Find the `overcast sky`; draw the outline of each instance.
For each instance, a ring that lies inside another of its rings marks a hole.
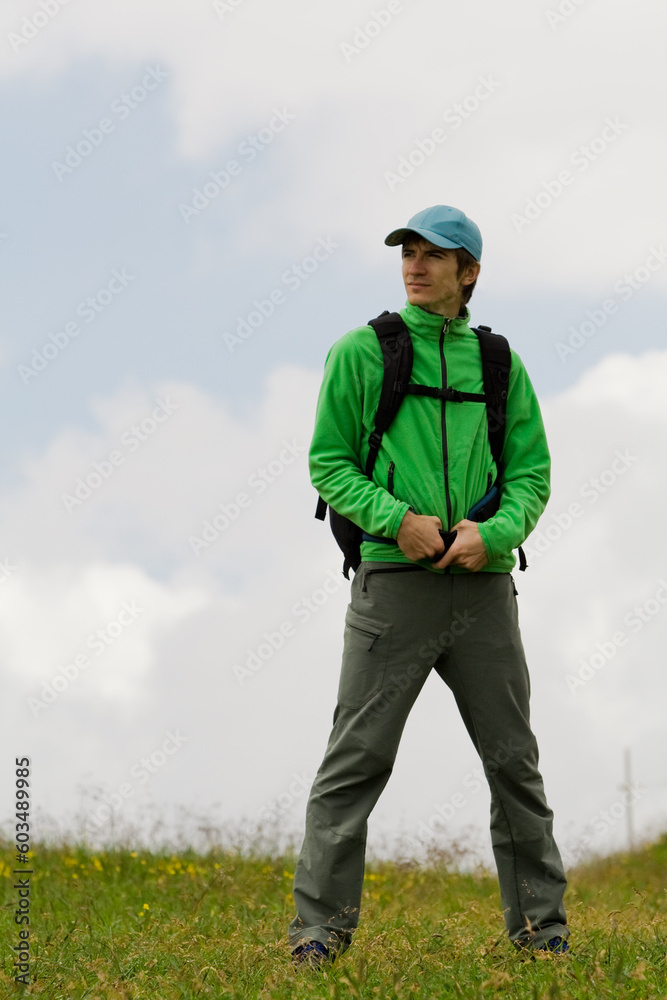
[[[667,576],[664,511],[667,350],[664,345],[667,257],[664,4],[550,0],[446,5],[435,0],[273,4],[265,0],[97,0],[6,2],[0,12],[0,96],[5,165],[0,232],[4,308],[1,334],[0,637],[2,770],[9,790],[15,756],[32,756],[34,806],[69,830],[83,826],[91,837],[156,814],[194,830],[194,816],[233,826],[270,817],[299,839],[307,790],[322,757],[335,701],[348,586],[329,530],[316,521],[306,458],[323,361],[333,340],[380,312],[404,305],[398,250],[384,246],[384,236],[422,208],[439,202],[460,207],[481,226],[486,248],[471,315],[505,334],[523,358],[540,397],[553,456],[553,497],[527,549],[531,568],[516,577],[543,773],[565,859],[625,845],[628,798],[622,790],[624,748],[632,751],[632,809],[637,835],[653,835],[667,824],[664,709]],[[488,793],[477,779],[478,762],[447,689],[433,676],[410,717],[393,777],[372,818],[370,843],[377,850],[402,835],[416,851],[431,833],[445,843],[464,836],[488,856]],[[0,819],[11,816],[10,792],[0,804]]]

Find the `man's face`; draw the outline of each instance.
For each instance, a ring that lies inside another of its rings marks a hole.
[[[424,239],[418,238],[402,246],[402,273],[409,304],[420,306],[432,312],[447,316],[457,316],[460,310],[463,288],[475,280],[480,270],[480,264],[470,265],[459,277],[457,257],[454,250],[441,248]]]

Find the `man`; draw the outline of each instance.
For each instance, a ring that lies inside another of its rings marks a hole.
[[[327,357],[310,454],[311,479],[323,500],[363,529],[362,560],[351,587],[337,707],[327,749],[309,797],[304,844],[295,874],[294,895],[298,913],[289,929],[294,961],[320,965],[348,947],[358,920],[363,878],[367,819],[390,776],[406,718],[432,667],[451,689],[467,729],[482,760],[491,791],[491,835],[508,935],[516,946],[566,952],[569,933],[562,901],[566,882],[538,767],[538,748],[529,724],[529,679],[518,626],[513,552],[533,530],[549,496],[550,460],[538,403],[520,358],[512,351],[501,468],[497,470],[491,453],[486,404],[419,394],[406,395],[382,441],[370,480],[364,473],[383,377],[383,356],[374,328],[364,325],[338,340]],[[385,239],[385,244],[402,246],[402,273],[409,303],[400,313],[411,334],[414,351],[412,384],[484,393],[479,337],[468,326],[468,302],[479,273],[482,245],[480,230],[463,212],[444,205],[423,210]],[[500,473],[500,502],[497,512],[482,524],[466,517]],[[433,785],[444,762],[431,762],[419,775]],[[443,551],[442,529],[457,531],[453,542]]]

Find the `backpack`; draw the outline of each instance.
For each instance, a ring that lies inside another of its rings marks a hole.
[[[382,352],[384,368],[383,380],[374,428],[369,437],[369,449],[364,472],[371,479],[383,436],[395,417],[406,394],[429,396],[455,402],[472,401],[486,403],[489,441],[492,456],[499,471],[504,441],[507,397],[511,362],[510,350],[506,338],[492,332],[490,327],[481,325],[473,329],[479,340],[482,360],[484,394],[468,393],[449,387],[432,387],[410,383],[413,361],[413,347],[410,333],[399,313],[386,311],[369,322],[378,338]],[[361,562],[360,548],[362,540],[386,541],[366,534],[353,522],[329,507],[330,525],[335,538],[344,555],[343,574],[349,580],[349,569],[357,570]],[[481,522],[491,517],[499,509],[500,493],[496,480],[482,499],[468,512],[468,519]],[[324,521],[328,504],[319,496],[315,517]],[[521,546],[519,550],[520,570],[525,570],[527,562]]]

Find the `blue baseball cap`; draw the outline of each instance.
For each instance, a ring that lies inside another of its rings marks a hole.
[[[423,210],[410,218],[406,227],[395,230],[388,235],[384,241],[386,245],[395,246],[403,243],[408,233],[415,233],[434,244],[447,249],[465,248],[477,262],[481,260],[482,246],[482,239],[480,231],[476,224],[461,211],[450,206],[438,205]]]

